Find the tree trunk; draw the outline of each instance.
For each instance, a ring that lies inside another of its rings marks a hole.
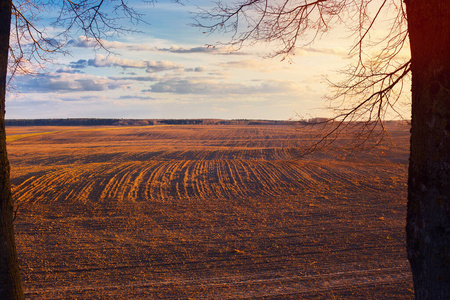
[[[0,299],[25,299],[22,291],[19,267],[14,238],[13,215],[13,208],[10,183],[10,169],[6,149],[6,138],[4,117],[5,115],[5,93],[8,58],[10,29],[11,15],[11,0],[0,0]]]
[[[412,115],[411,148],[408,185],[407,240],[407,250],[413,276],[416,299],[450,299],[450,137],[450,1],[436,0],[405,0],[411,49],[412,89]]]

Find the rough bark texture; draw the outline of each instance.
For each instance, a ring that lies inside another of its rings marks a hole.
[[[413,275],[416,299],[450,299],[450,126],[450,1],[434,0],[405,0],[407,11],[411,50],[412,66],[412,120],[411,151],[409,171],[409,177],[407,227],[407,248]]]
[[[0,0],[0,299],[24,299],[21,283],[18,260],[14,238],[13,215],[13,208],[10,183],[10,169],[6,149],[6,140],[4,116],[5,116],[5,90],[8,58],[11,10],[11,0]]]

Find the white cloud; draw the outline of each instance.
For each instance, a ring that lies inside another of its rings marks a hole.
[[[129,51],[141,51],[150,52],[148,51],[159,52],[173,53],[184,54],[192,54],[196,53],[205,54],[236,55],[245,55],[245,53],[234,51],[232,48],[228,47],[203,46],[187,47],[172,45],[169,47],[160,47],[147,44],[127,43],[115,41],[100,40],[101,44],[107,49],[123,49]],[[92,39],[89,39],[85,37],[79,37],[76,39],[74,39],[68,42],[68,45],[75,47],[86,48],[94,48],[98,47],[98,42]]]
[[[349,56],[349,51],[344,49],[345,48],[333,48],[313,47],[300,47],[295,49],[295,55],[298,55],[303,56],[312,54],[321,55],[333,55],[343,57],[345,58]]]
[[[196,53],[203,53],[203,54],[207,53],[212,54],[219,53],[223,53],[222,49],[217,47],[207,47],[203,46],[195,47],[187,48],[189,47],[183,47],[172,45],[171,47],[167,48],[159,48],[157,47],[153,50],[161,52],[179,53],[183,54]]]
[[[109,77],[109,79],[114,80],[126,80],[131,81],[148,82],[152,82],[156,81],[161,80],[162,77],[160,76],[125,76],[123,77],[118,76],[114,77]]]
[[[133,100],[150,101],[157,100],[156,98],[147,96],[137,95],[123,95],[119,97],[119,99],[126,100]]]
[[[168,61],[164,61],[142,60],[138,61],[134,60],[121,58],[113,56],[105,56],[98,53],[95,58],[88,60],[87,65],[95,67],[113,67],[132,68],[145,69],[147,73],[152,73],[173,70],[183,70],[184,66]]]
[[[181,65],[177,64],[173,62],[167,61],[146,61],[147,65],[146,68],[146,72],[150,73],[159,72],[170,70],[181,70],[185,68]]]
[[[19,92],[28,93],[67,92],[72,92],[99,91],[112,90],[129,86],[129,84],[124,81],[112,80],[106,77],[74,73],[51,73],[47,74],[41,74],[34,76],[25,76],[17,77],[15,83]]]
[[[78,69],[82,69],[86,68],[88,64],[87,60],[83,59],[81,59],[79,60],[74,62],[70,62],[69,65],[70,68]]]
[[[259,69],[265,66],[261,61],[255,60],[241,60],[237,61],[229,61],[220,63],[219,65],[223,67],[231,68],[235,68],[254,69]]]
[[[248,59],[244,60],[238,60],[222,62],[218,64],[221,69],[225,69],[229,70],[240,69],[254,70],[260,73],[267,73],[282,69],[285,70],[290,67],[285,64],[281,64],[279,61],[271,59],[255,60],[257,59]]]
[[[151,86],[151,91],[155,93],[195,94],[208,94],[229,95],[240,94],[244,95],[259,94],[274,94],[291,92],[297,89],[293,83],[288,81],[257,81],[253,84],[235,83],[227,83],[207,78],[199,77],[197,78],[188,78],[182,79],[178,78],[174,78],[163,80]]]
[[[194,68],[185,68],[184,71],[189,72],[196,72],[198,73],[206,71],[206,68],[202,67],[196,67]]]
[[[63,66],[63,67],[57,70],[56,69],[56,73],[67,73],[71,74],[78,73],[83,73],[83,72],[76,68],[69,67],[65,66]]]

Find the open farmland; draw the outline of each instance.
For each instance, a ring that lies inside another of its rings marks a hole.
[[[413,293],[405,247],[406,181],[408,158],[409,127],[392,127],[392,142],[369,152],[329,151],[300,158],[296,157],[297,147],[301,147],[309,135],[290,126],[200,125],[117,127],[7,127],[9,156],[12,167],[13,196],[19,209],[15,223],[17,243],[26,297],[32,299],[229,299],[249,298],[278,299],[412,299]]]

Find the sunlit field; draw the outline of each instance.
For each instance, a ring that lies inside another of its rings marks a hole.
[[[301,158],[297,155],[310,135],[289,125],[166,125],[135,127],[8,127],[8,152],[11,164],[13,197],[18,208],[15,224],[17,245],[26,297],[30,299],[392,299],[409,299],[413,297],[412,282],[406,257],[405,228],[409,127],[391,126],[391,139],[379,148],[360,153],[333,149]]]

